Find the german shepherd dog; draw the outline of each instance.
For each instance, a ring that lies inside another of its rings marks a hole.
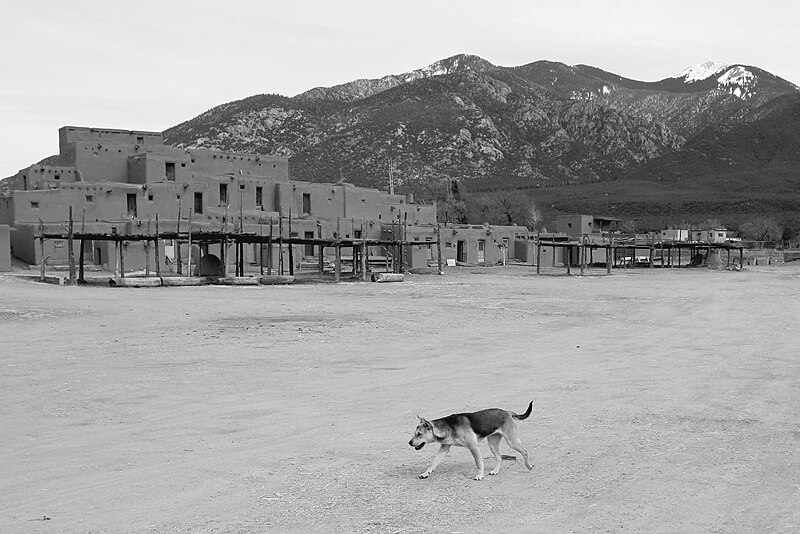
[[[419,423],[409,444],[417,450],[421,449],[426,443],[439,443],[440,447],[430,466],[425,472],[418,475],[422,479],[427,478],[438,466],[454,445],[467,448],[472,454],[478,470],[474,480],[482,480],[484,476],[484,463],[477,444],[485,439],[488,441],[489,447],[497,462],[496,466],[488,474],[493,475],[498,474],[502,461],[499,446],[501,438],[505,439],[509,446],[521,454],[528,469],[532,471],[533,467],[529,460],[528,454],[519,439],[517,426],[514,420],[525,420],[532,412],[532,400],[525,413],[521,415],[497,408],[487,409],[469,413],[459,413],[431,421],[418,416]]]

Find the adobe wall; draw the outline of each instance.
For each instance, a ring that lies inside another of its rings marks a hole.
[[[6,272],[11,270],[11,252],[10,229],[9,225],[0,224],[0,272]]]
[[[15,220],[14,202],[12,196],[7,197],[3,196],[0,196],[0,224],[13,225]]]
[[[231,174],[243,176],[258,176],[273,180],[289,182],[288,157],[280,156],[269,156],[254,154],[244,154],[220,152],[204,149],[186,149],[185,153],[189,156],[192,171],[214,175]]]
[[[591,234],[593,231],[593,217],[585,215],[566,215],[558,217],[556,227],[557,232],[565,234],[569,236],[576,236],[586,234]]]
[[[59,129],[59,144],[60,152],[63,153],[69,144],[80,142],[85,142],[107,144],[124,144],[144,146],[163,145],[163,137],[160,132],[134,131],[115,129],[94,128],[84,127],[66,126]]]
[[[34,264],[39,263],[39,251],[35,237],[35,228],[31,225],[17,225],[11,233],[11,247],[15,257],[30,264]],[[54,243],[50,242],[45,245],[52,251]]]

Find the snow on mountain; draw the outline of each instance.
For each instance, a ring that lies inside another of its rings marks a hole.
[[[717,79],[718,84],[720,88],[730,93],[739,98],[746,99],[751,95],[751,88],[755,85],[756,79],[756,75],[742,66],[737,66],[730,69]]]
[[[690,83],[705,80],[725,69],[729,67],[729,65],[725,63],[708,61],[685,69],[678,74],[675,78],[684,78],[684,83]]]

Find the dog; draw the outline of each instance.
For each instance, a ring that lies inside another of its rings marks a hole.
[[[521,454],[529,471],[533,469],[526,450],[520,441],[515,420],[524,420],[530,415],[533,405],[532,400],[525,413],[521,415],[497,408],[487,409],[469,413],[459,413],[431,421],[418,416],[419,423],[409,443],[415,450],[419,450],[427,443],[439,443],[440,447],[430,466],[425,472],[418,475],[421,480],[429,477],[449,452],[453,445],[467,448],[473,455],[478,471],[474,478],[481,481],[484,477],[484,462],[477,445],[486,438],[489,447],[497,462],[496,466],[488,474],[493,475],[498,474],[502,461],[499,446],[501,438],[505,439],[509,446]]]

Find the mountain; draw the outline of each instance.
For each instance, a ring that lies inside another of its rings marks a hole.
[[[218,106],[163,133],[167,141],[180,146],[290,155],[290,171],[294,179],[323,182],[343,180],[359,185],[386,188],[391,161],[397,189],[433,200],[442,195],[442,186],[456,180],[471,192],[501,189],[542,189],[533,196],[549,199],[549,209],[558,212],[586,207],[574,204],[576,187],[596,192],[606,188],[617,193],[666,183],[649,179],[646,172],[674,174],[704,139],[715,139],[727,148],[739,130],[758,123],[764,136],[773,142],[770,126],[800,92],[796,86],[759,68],[736,64],[707,63],[686,69],[677,75],[654,82],[632,80],[589,66],[540,61],[516,67],[499,67],[477,56],[458,55],[407,73],[354,81],[328,88],[317,87],[296,96],[258,95]],[[705,166],[696,167],[710,173],[728,172],[722,159],[711,157]],[[621,200],[612,211],[625,218],[642,211],[634,205],[628,214]],[[771,164],[756,158],[748,168],[756,174]],[[667,180],[671,187],[685,187],[685,182]]]

